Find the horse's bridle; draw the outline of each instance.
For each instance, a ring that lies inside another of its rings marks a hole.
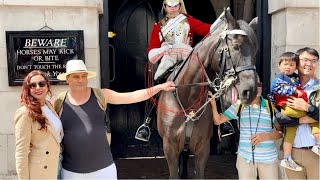
[[[232,60],[232,56],[231,58],[229,47],[228,49],[227,36],[229,34],[234,34],[247,35],[243,30],[239,29],[237,29],[229,31],[226,28],[220,35],[219,40],[216,45],[216,47],[215,52],[221,43],[222,47],[219,51],[220,57],[219,56],[221,66],[220,68],[219,77],[222,81],[225,75],[234,74],[235,76],[241,72],[247,70],[256,70],[256,69],[255,65],[248,65],[238,66],[239,62],[239,60],[234,67]],[[228,60],[232,67],[226,71],[226,64]]]
[[[206,101],[192,116],[187,113],[180,100],[178,95],[177,88],[174,94],[187,119],[186,122],[190,120],[195,121],[199,119],[204,112],[208,103],[213,99],[211,98],[217,98],[221,96],[227,88],[233,84],[236,80],[239,73],[246,70],[256,70],[255,65],[248,65],[238,66],[239,60],[234,67],[228,46],[227,37],[230,34],[236,34],[247,35],[243,30],[237,29],[229,31],[227,27],[220,33],[218,42],[214,45],[214,52],[216,52],[219,48],[219,52],[220,56],[219,57],[221,66],[220,67],[220,71],[218,77],[212,81],[210,79],[205,69],[203,64],[200,60],[196,58],[199,62],[204,70],[204,74],[207,82],[178,85],[175,87],[180,88],[178,87],[194,86],[206,86],[208,85],[215,90],[215,94],[209,99],[207,95]],[[173,81],[175,81],[179,73],[193,52],[193,49],[188,57],[180,67],[178,73],[174,76]],[[231,68],[226,70],[226,65],[228,61],[232,66]],[[208,37],[208,35],[202,39],[203,40]],[[197,114],[201,111],[201,112],[198,116]],[[220,45],[222,46],[220,49]]]

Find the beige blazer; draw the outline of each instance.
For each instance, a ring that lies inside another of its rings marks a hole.
[[[17,110],[15,114],[15,127],[16,149],[15,155],[16,159],[16,166],[17,174],[19,179],[57,179],[58,164],[60,151],[60,145],[58,142],[58,138],[54,129],[53,125],[47,119],[47,130],[39,130],[41,126],[37,121],[33,121],[29,115],[28,117],[28,112],[27,107],[23,106]],[[52,110],[54,114],[58,117],[52,106],[49,102],[46,102],[46,105]]]

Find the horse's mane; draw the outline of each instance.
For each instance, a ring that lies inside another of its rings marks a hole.
[[[244,30],[247,34],[247,36],[254,49],[255,54],[256,53],[258,49],[258,40],[257,40],[255,32],[254,32],[248,23],[242,20],[237,20],[237,22],[241,30]]]

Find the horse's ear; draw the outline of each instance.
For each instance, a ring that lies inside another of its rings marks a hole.
[[[252,19],[250,23],[249,24],[249,25],[256,34],[257,34],[258,19],[258,17],[254,17],[256,18]]]
[[[224,11],[224,15],[225,13],[226,20],[228,24],[229,29],[237,29],[237,25],[236,21],[232,15],[231,14],[229,8],[225,8]]]

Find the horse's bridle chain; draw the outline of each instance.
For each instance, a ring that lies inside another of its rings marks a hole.
[[[234,72],[227,73],[225,78],[221,82],[221,79],[220,78],[216,78],[212,81],[201,83],[197,83],[198,87],[200,84],[204,85],[208,85],[214,89],[215,90],[215,94],[213,94],[211,98],[206,98],[206,102],[192,115],[189,115],[185,110],[180,100],[177,90],[176,89],[175,93],[177,97],[177,100],[185,115],[187,117],[186,122],[187,122],[190,120],[195,121],[199,119],[204,112],[206,106],[212,99],[212,98],[216,98],[220,97],[227,88],[237,79],[237,76],[235,76],[235,72],[233,71]],[[198,115],[200,116],[195,116],[201,111],[203,111]],[[215,82],[218,82],[218,85],[215,85]]]

